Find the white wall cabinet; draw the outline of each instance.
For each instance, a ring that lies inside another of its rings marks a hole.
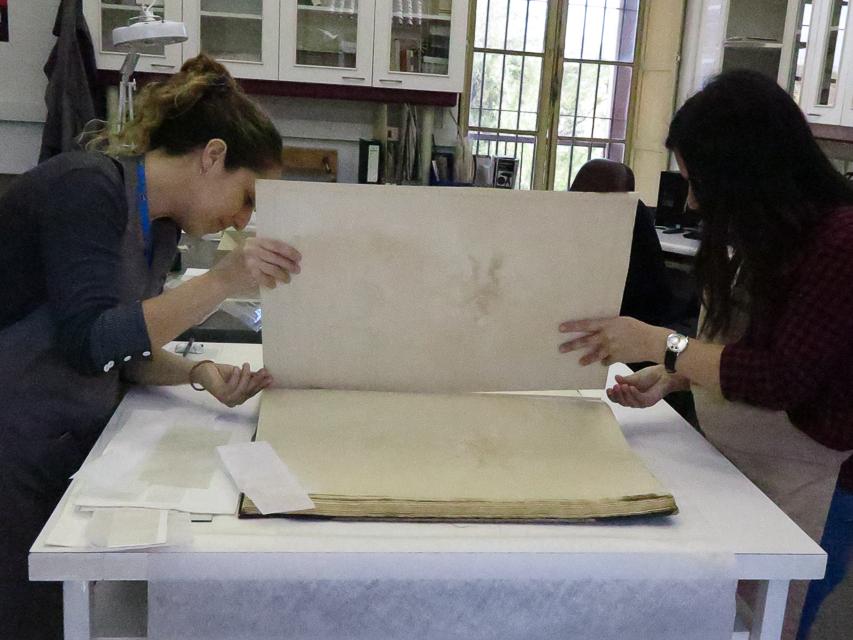
[[[137,69],[141,71],[168,73],[176,71],[183,61],[205,51],[224,63],[235,77],[243,78],[459,93],[463,91],[468,9],[467,0],[161,0],[158,13],[170,20],[184,20],[189,38],[185,43],[145,52]],[[84,0],[85,14],[95,42],[99,68],[119,70],[125,54],[111,46],[112,28],[125,25],[139,11],[135,0]]]
[[[723,71],[738,68],[745,68],[761,72],[773,78],[787,90],[791,85],[797,27],[801,0],[697,0],[689,2],[683,41],[684,47],[680,76],[679,103],[703,87],[709,78]]]
[[[463,92],[468,10],[466,0],[376,0],[375,20],[373,85],[378,87],[457,92]]]
[[[467,30],[467,0],[282,0],[282,51],[280,79],[341,84],[373,86],[382,88],[461,92],[464,84],[464,61]]]
[[[373,78],[373,45],[375,4],[373,0],[281,0],[281,19],[280,80],[290,81],[362,86],[371,86]]]
[[[114,28],[127,25],[129,20],[140,13],[135,0],[84,0],[83,6],[84,14],[92,36],[98,67],[102,69],[115,70],[120,69],[126,54],[112,45],[111,35]],[[182,63],[184,43],[165,46],[153,47],[143,53],[137,66],[137,71],[160,73],[173,73],[179,69]],[[156,15],[165,16],[166,20],[181,21],[183,14],[183,0],[161,0],[155,10]]]
[[[187,27],[188,41],[182,45],[184,61],[204,51],[223,63],[235,77],[258,79],[277,80],[279,73],[279,0],[183,0],[183,19]]]
[[[813,123],[853,126],[853,56],[853,14],[849,0],[813,0],[808,3],[811,12],[800,103],[808,119]]]

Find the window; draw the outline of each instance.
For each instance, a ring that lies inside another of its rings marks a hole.
[[[514,156],[520,160],[517,187],[566,190],[584,161],[601,157],[624,161],[640,0],[477,0],[476,17],[473,27],[470,92],[462,107],[463,116],[467,113],[468,131],[474,143],[474,154]]]
[[[524,189],[531,189],[537,133],[537,119],[545,44],[545,30],[548,5],[547,0],[472,0],[477,2],[470,96],[469,129],[474,145],[474,153],[481,155],[513,156],[519,159],[517,186]]]

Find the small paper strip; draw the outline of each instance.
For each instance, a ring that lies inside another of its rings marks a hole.
[[[295,512],[314,509],[315,505],[297,478],[266,441],[220,445],[217,450],[228,472],[239,490],[246,494],[262,514]]]

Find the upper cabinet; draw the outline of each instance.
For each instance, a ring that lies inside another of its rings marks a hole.
[[[125,52],[112,46],[112,30],[117,27],[127,26],[129,20],[139,14],[139,8],[135,0],[85,0],[83,5],[85,17],[90,30],[99,68],[114,70],[120,69],[125,57]],[[184,44],[168,45],[165,49],[162,45],[152,47],[144,51],[137,66],[138,71],[162,73],[171,73],[177,71],[182,65]],[[158,3],[155,13],[168,20],[181,21],[183,13],[183,0],[166,0]]]
[[[773,78],[794,97],[812,123],[853,126],[853,13],[850,0],[699,0],[689,5],[685,27],[679,97],[680,103],[703,86],[710,77],[722,71],[738,68],[747,68],[762,72]]]
[[[468,9],[466,0],[161,0],[158,13],[171,20],[184,20],[189,41],[150,52],[142,58],[137,70],[162,73],[176,71],[182,62],[203,51],[222,61],[235,77],[243,78],[458,93],[463,91]],[[128,20],[138,14],[136,0],[84,0],[85,15],[95,38],[99,68],[120,69],[125,54],[112,48],[110,36],[113,28],[126,25]]]
[[[183,0],[183,19],[187,27],[188,40],[183,46],[184,60],[193,57],[203,50],[223,63],[234,76],[244,78],[277,80],[279,67],[279,0]]]
[[[374,0],[281,0],[281,26],[280,79],[289,81],[312,82],[347,85],[372,86],[374,18]]]
[[[777,80],[780,85],[789,90],[791,82],[798,20],[801,0],[702,0],[689,5],[685,26],[683,60],[679,96],[682,102],[689,95],[701,89],[710,77],[730,69],[748,69],[760,72]]]
[[[467,15],[467,0],[282,0],[282,26],[280,79],[338,84],[453,92],[462,92],[463,86]]]
[[[376,0],[374,47],[374,86],[397,88],[458,92],[463,91],[467,27],[467,0]]]
[[[799,101],[809,120],[814,123],[853,126],[853,54],[853,14],[850,10],[850,0],[815,0],[804,3],[802,22],[804,35],[800,39],[805,45],[801,91]]]

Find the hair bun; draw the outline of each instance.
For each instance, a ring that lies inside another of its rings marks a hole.
[[[197,75],[202,75],[225,76],[230,80],[231,76],[225,67],[207,54],[202,53],[186,61],[181,68],[181,72],[190,76]]]

